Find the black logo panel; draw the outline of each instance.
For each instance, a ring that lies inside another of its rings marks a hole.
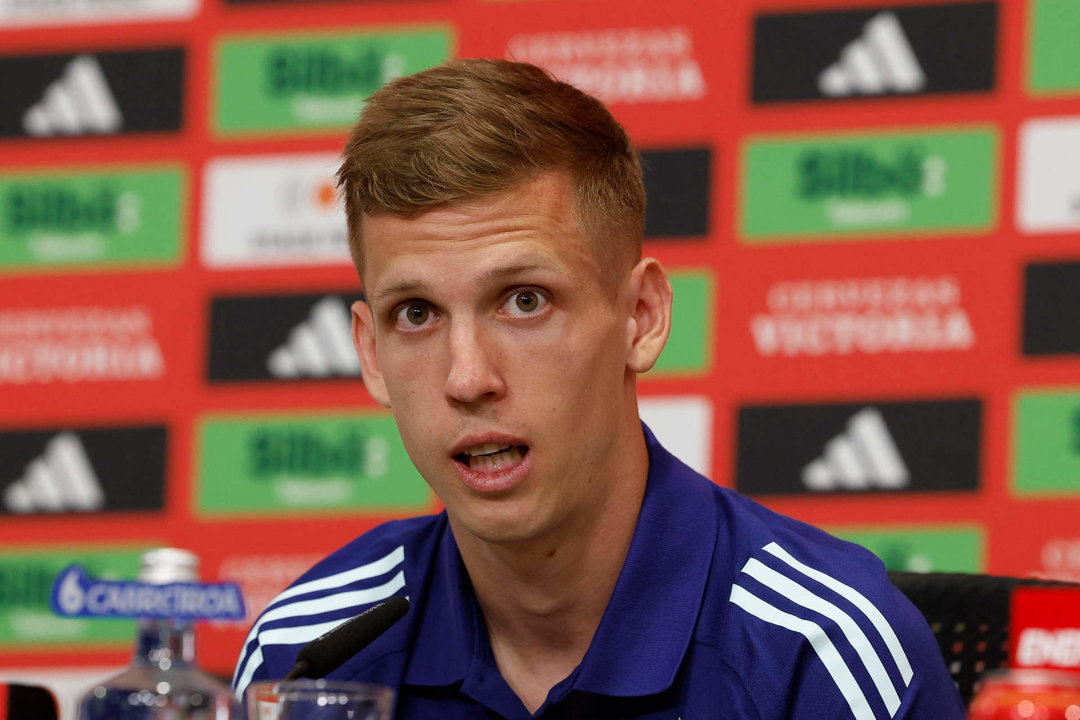
[[[163,508],[167,435],[165,426],[135,426],[131,427],[87,428],[0,432],[0,512],[8,514],[39,514],[158,510]]]
[[[1025,269],[1025,295],[1023,315],[1023,354],[1031,355],[1080,354],[1080,262],[1030,264]]]
[[[982,403],[974,398],[942,401],[896,402],[871,402],[856,404],[773,406],[745,406],[738,411],[736,486],[741,493],[759,495],[830,493],[968,491],[978,488]]]
[[[149,50],[74,53],[54,55],[0,57],[0,137],[50,138],[178,131],[182,124],[185,53],[180,47]]]
[[[312,294],[214,298],[211,303],[211,323],[208,378],[211,382],[270,380],[281,381],[360,378],[360,366],[352,343],[350,306],[354,301],[362,299],[361,294]]]
[[[651,239],[707,236],[709,229],[709,208],[711,193],[711,173],[712,153],[709,147],[647,150],[641,152],[647,201],[645,237]]]
[[[755,103],[813,100],[839,100],[857,98],[991,91],[995,86],[998,9],[994,1],[937,5],[885,7],[815,13],[763,14],[755,18],[753,62],[752,97]]]

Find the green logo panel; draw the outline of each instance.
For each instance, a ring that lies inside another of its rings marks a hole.
[[[53,267],[104,266],[129,263],[174,264],[180,259],[186,179],[181,168],[146,168],[142,169],[12,175],[0,175],[0,271]]]
[[[224,40],[218,47],[214,126],[222,134],[266,133],[284,130],[344,129],[352,125],[368,96],[392,79],[411,74],[446,61],[453,53],[453,37],[447,28],[426,28],[395,31],[351,33],[323,33],[308,36],[240,37]]]
[[[953,572],[976,573],[983,572],[985,565],[985,533],[980,527],[919,527],[915,528],[832,528],[827,531],[838,537],[863,546],[879,557],[888,570],[915,572]]]
[[[714,292],[712,275],[702,272],[674,272],[670,278],[674,294],[672,325],[669,339],[659,359],[650,373],[650,378],[665,375],[693,375],[706,373],[711,364],[711,335],[713,324],[713,302]]]
[[[1060,392],[1020,392],[1014,404],[1014,435],[1013,488],[1018,495],[1080,495],[1080,391]]]
[[[73,563],[81,563],[92,577],[128,580],[135,579],[139,570],[141,553],[148,548],[118,548],[45,551],[3,551],[0,555],[0,648],[32,649],[38,647],[46,650],[58,647],[128,644],[134,636],[135,626],[133,621],[101,619],[62,618],[54,615],[49,606],[49,597],[54,580],[63,568]]]
[[[990,229],[996,218],[995,201],[997,189],[998,145],[996,132],[987,128],[956,131],[849,135],[796,139],[759,139],[744,145],[741,222],[744,241],[755,245],[806,239],[839,239],[869,235],[920,233],[926,231]]]
[[[1028,43],[1029,60],[1028,75],[1028,86],[1030,91],[1037,94],[1060,94],[1080,91],[1080,4],[1075,0],[1036,0],[1031,6],[1030,28],[1031,32]]]
[[[255,418],[208,418],[201,422],[199,430],[200,451],[197,507],[206,515],[338,513],[373,512],[427,509],[430,501],[430,490],[409,459],[391,415],[380,413],[320,414]]]

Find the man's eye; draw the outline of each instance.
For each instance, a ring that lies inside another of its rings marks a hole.
[[[429,319],[431,314],[430,310],[426,305],[417,303],[412,303],[401,308],[398,312],[398,321],[409,326],[423,326]]]
[[[522,316],[534,314],[548,302],[547,298],[539,292],[532,290],[520,290],[513,293],[508,299],[505,308],[511,315]]]

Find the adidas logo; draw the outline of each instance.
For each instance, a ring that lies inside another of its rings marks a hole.
[[[123,124],[123,118],[98,62],[92,55],[79,55],[67,65],[62,76],[47,87],[41,100],[27,110],[23,116],[23,130],[30,135],[42,137],[56,135],[105,134],[118,132]]]
[[[827,97],[842,97],[856,94],[879,95],[887,92],[912,93],[922,91],[926,84],[926,76],[895,14],[885,11],[872,18],[864,27],[862,36],[843,48],[839,60],[822,71],[818,77],[818,89]]]
[[[823,456],[806,465],[802,472],[802,484],[811,491],[888,489],[899,489],[907,486],[912,478],[891,436],[880,412],[874,408],[866,408],[849,419],[846,431],[826,443]]]
[[[12,513],[55,513],[73,511],[97,511],[105,505],[104,492],[78,436],[70,432],[63,432],[49,441],[42,456],[29,463],[24,475],[6,488],[3,497],[4,506]]]
[[[359,376],[362,370],[351,339],[351,315],[343,300],[336,297],[326,297],[314,305],[307,320],[292,330],[286,343],[273,351],[268,358],[267,367],[270,374],[276,378],[289,379],[302,377]]]

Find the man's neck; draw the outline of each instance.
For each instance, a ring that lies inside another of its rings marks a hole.
[[[456,538],[483,614],[499,672],[532,713],[543,703],[551,687],[567,677],[581,661],[593,637],[613,591],[628,552],[643,499],[648,470],[648,453],[642,441],[615,480],[604,505],[587,519],[559,528],[546,537],[519,544],[493,544],[465,534]]]

